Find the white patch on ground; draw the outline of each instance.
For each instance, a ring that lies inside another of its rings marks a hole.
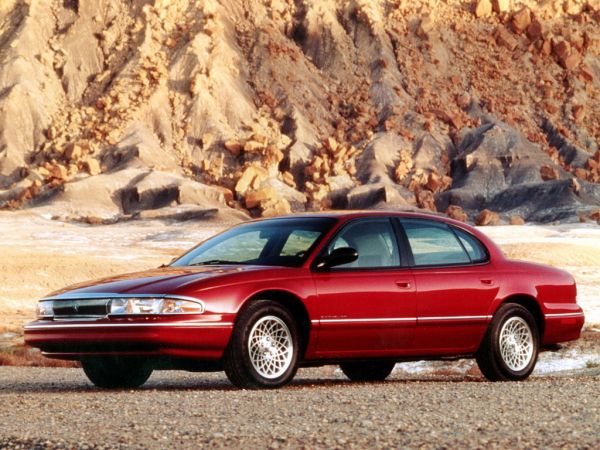
[[[154,254],[156,249],[178,250],[182,253],[202,241],[222,230],[223,226],[196,222],[168,223],[157,221],[120,223],[103,226],[93,226],[56,222],[37,216],[29,216],[25,219],[7,215],[0,215],[0,233],[3,237],[2,244],[18,246],[25,252],[29,249],[37,251],[54,252],[65,255],[78,254],[86,254],[123,260],[129,260],[150,254]]]
[[[533,374],[543,374],[554,373],[569,370],[582,369],[587,368],[589,364],[600,364],[600,354],[586,353],[582,353],[577,350],[574,349],[563,352],[547,352],[540,354]]]
[[[557,352],[544,352],[540,354],[532,376],[553,374],[571,370],[583,369],[593,366],[600,365],[600,354],[588,353],[583,353],[574,349]],[[440,372],[459,375],[464,375],[477,365],[474,360],[459,360],[457,361],[423,361],[400,363],[394,368],[394,373],[412,375],[432,375]]]

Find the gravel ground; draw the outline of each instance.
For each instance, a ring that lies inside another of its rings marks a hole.
[[[386,382],[365,384],[346,381],[332,367],[300,370],[292,386],[273,391],[246,391],[234,389],[222,374],[197,374],[182,372],[156,372],[144,387],[137,391],[101,391],[93,389],[79,369],[0,367],[0,448],[217,448],[221,447],[270,448],[364,448],[368,447],[471,448],[600,448],[600,369],[587,370],[583,376],[561,377],[538,377],[522,383],[490,383],[477,376],[440,376],[412,378],[396,373]]]

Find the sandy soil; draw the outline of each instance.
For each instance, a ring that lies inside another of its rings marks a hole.
[[[36,300],[56,289],[75,283],[120,273],[137,271],[159,266],[204,239],[229,225],[211,221],[170,223],[154,221],[121,223],[112,225],[96,226],[62,223],[21,212],[13,213],[0,213],[0,344],[0,348],[20,341],[23,324],[33,317]],[[587,225],[572,224],[555,226],[519,226],[487,227],[481,228],[498,243],[510,257],[548,264],[565,269],[573,273],[578,283],[579,301],[586,312],[587,329],[600,328],[600,290],[597,283],[600,272],[600,227]],[[589,345],[582,352],[600,354],[596,345]]]

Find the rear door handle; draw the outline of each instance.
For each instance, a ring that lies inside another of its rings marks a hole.
[[[480,280],[482,284],[487,285],[493,285],[494,281],[491,279],[482,279]]]
[[[395,282],[398,287],[405,289],[407,289],[411,287],[411,285],[410,281],[402,280],[398,280]]]

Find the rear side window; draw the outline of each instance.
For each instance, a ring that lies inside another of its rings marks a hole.
[[[478,239],[466,232],[460,229],[454,228],[454,230],[468,254],[471,259],[471,261],[475,263],[487,261],[488,257],[486,250]]]
[[[457,238],[454,232],[445,224],[422,220],[404,219],[401,221],[410,245],[413,255],[415,266],[445,265],[470,263],[471,259]]]

